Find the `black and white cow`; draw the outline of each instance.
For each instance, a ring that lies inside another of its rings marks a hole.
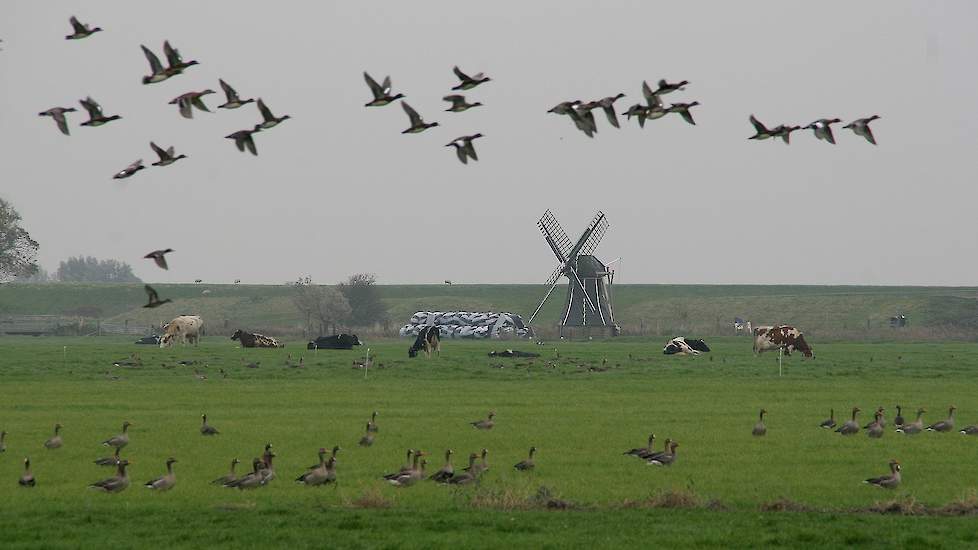
[[[311,350],[318,349],[331,349],[350,350],[355,346],[359,346],[363,344],[356,335],[347,334],[343,334],[328,336],[320,336],[314,341],[308,343],[306,348]]]
[[[711,350],[702,339],[685,339],[685,337],[675,337],[669,341],[663,349],[663,354],[668,355],[678,354],[687,355],[697,355],[701,352],[708,352]]]
[[[239,340],[243,348],[279,348],[286,347],[274,338],[257,333],[250,333],[237,329],[231,337],[231,340]]]
[[[439,327],[432,325],[421,328],[415,342],[409,350],[409,357],[416,357],[418,352],[423,350],[429,359],[433,350],[440,356],[440,332]]]

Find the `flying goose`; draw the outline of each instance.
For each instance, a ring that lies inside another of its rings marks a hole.
[[[178,50],[172,47],[168,41],[165,41],[163,45],[165,55],[169,65],[165,72],[171,76],[182,73],[183,71],[191,66],[200,64],[195,60],[184,62]]]
[[[818,427],[825,429],[830,429],[836,427],[836,422],[834,418],[834,409],[830,407],[830,415],[829,419],[823,421]]]
[[[857,135],[865,138],[870,144],[877,145],[873,134],[869,126],[871,122],[880,118],[878,115],[869,116],[871,117],[858,119],[844,126],[845,129],[851,129]]]
[[[217,485],[226,485],[236,480],[237,478],[235,471],[236,465],[241,462],[236,457],[231,460],[229,473],[212,481],[211,483]]]
[[[326,462],[325,457],[327,451],[325,447],[321,447],[318,452],[319,460],[319,464],[301,475],[295,480],[297,483],[304,484],[308,486],[316,486],[324,484],[327,478]]]
[[[175,484],[176,480],[172,465],[178,461],[174,458],[170,457],[166,461],[167,474],[156,478],[145,483],[144,486],[147,488],[160,491],[166,491],[172,488]]]
[[[142,78],[142,82],[144,85],[161,82],[166,80],[177,73],[172,73],[166,70],[155,53],[149,49],[144,45],[140,46],[150,66],[151,72]]]
[[[686,122],[692,125],[696,124],[689,110],[689,109],[700,104],[697,100],[689,103],[676,103],[672,104],[666,109],[666,113],[679,113]]]
[[[407,102],[403,101],[401,103],[403,109],[409,118],[411,126],[401,132],[402,134],[413,133],[420,133],[430,128],[438,126],[439,122],[426,123],[418,113]]]
[[[477,429],[484,430],[489,430],[494,427],[494,423],[495,411],[489,411],[487,419],[476,421],[470,422],[470,424]]]
[[[195,108],[202,111],[211,112],[202,99],[205,95],[217,93],[210,89],[206,89],[198,92],[193,91],[181,94],[167,103],[171,105],[177,104],[182,117],[189,119],[193,119],[193,109]]]
[[[60,431],[63,427],[60,423],[56,423],[54,427],[54,434],[51,438],[47,439],[44,443],[44,447],[48,449],[57,449],[63,446],[63,440],[60,435]]]
[[[58,128],[64,135],[70,135],[70,133],[65,115],[65,113],[77,111],[72,107],[67,108],[61,107],[54,107],[39,113],[39,116],[50,116],[55,121]]]
[[[454,73],[459,79],[461,83],[451,89],[453,90],[468,90],[491,80],[489,77],[485,76],[482,72],[474,74],[470,77],[461,71],[457,65],[452,68]]]
[[[673,441],[670,446],[668,452],[661,453],[655,457],[648,460],[648,465],[669,466],[675,462],[677,455],[676,449],[679,445],[678,442]]]
[[[646,112],[646,119],[653,120],[663,117],[667,114],[667,110],[664,106],[659,95],[651,90],[646,81],[643,81],[642,86],[643,95],[648,105],[648,108]]]
[[[514,465],[514,469],[521,471],[526,471],[531,470],[535,468],[534,455],[537,450],[535,446],[531,446],[528,453],[528,458]]]
[[[87,112],[89,116],[89,120],[81,123],[81,126],[97,127],[122,118],[118,115],[114,115],[106,117],[103,113],[101,106],[93,99],[90,96],[78,101]]]
[[[664,95],[679,90],[685,90],[685,86],[689,84],[689,81],[684,80],[676,83],[669,83],[664,79],[660,79],[658,82],[658,88],[654,93],[657,95]]]
[[[208,424],[206,413],[201,415],[202,420],[202,424],[199,430],[201,434],[205,436],[216,435],[220,433],[216,428]]]
[[[644,128],[645,121],[646,121],[649,109],[648,107],[640,104],[634,104],[630,108],[621,114],[625,115],[630,120],[633,116],[637,117],[640,127]]]
[[[864,483],[872,485],[879,488],[894,489],[901,483],[901,466],[899,462],[895,460],[890,460],[889,464],[890,470],[890,474],[864,480]]]
[[[895,431],[899,433],[903,433],[906,435],[911,435],[919,433],[923,430],[922,416],[927,410],[923,408],[919,408],[914,422],[908,424],[904,424],[896,429]]]
[[[467,164],[468,157],[478,162],[478,159],[472,141],[483,136],[480,132],[475,134],[466,136],[462,136],[445,145],[446,147],[450,146],[454,146],[458,158],[463,164]]]
[[[368,422],[366,426],[365,435],[359,440],[358,445],[362,447],[367,447],[371,446],[374,442],[374,436],[370,429],[370,422]]]
[[[226,138],[234,140],[235,144],[239,151],[244,152],[246,148],[253,155],[257,156],[257,152],[253,136],[253,134],[259,131],[257,128],[252,130],[240,130],[224,137]]]
[[[767,430],[763,420],[764,415],[767,413],[766,409],[761,408],[759,415],[759,420],[755,425],[752,430],[752,435],[756,437],[762,436],[766,435]]]
[[[647,447],[634,448],[624,452],[623,455],[627,455],[642,458],[651,455],[653,451],[653,446],[655,439],[655,433],[650,433],[647,443]]]
[[[103,447],[104,446],[121,448],[126,446],[129,442],[128,429],[131,425],[130,421],[125,421],[122,425],[122,433],[114,436],[102,442]]]
[[[775,128],[771,132],[771,137],[781,137],[785,144],[790,144],[790,134],[795,131],[802,129],[802,127],[797,125],[793,126],[785,125],[782,124]]]
[[[966,427],[959,431],[959,433],[967,435],[978,435],[978,425],[971,425]]]
[[[429,477],[429,479],[440,483],[447,483],[454,475],[454,469],[451,458],[453,453],[453,449],[447,449],[445,453],[445,465],[440,469]]]
[[[260,97],[257,101],[258,108],[263,118],[263,121],[255,126],[255,130],[265,130],[273,128],[282,122],[291,118],[290,115],[284,115],[280,117],[276,117]]]
[[[371,420],[367,423],[367,431],[373,433],[379,432],[379,428],[376,422],[376,418],[378,415],[378,411],[373,411],[371,416]]]
[[[614,109],[614,103],[620,98],[625,97],[625,93],[619,93],[614,96],[609,96],[597,101],[598,106],[602,108],[610,124],[616,128],[620,128],[619,122],[617,119],[616,113]]]
[[[252,98],[241,100],[235,89],[222,79],[219,79],[219,83],[226,96],[226,102],[223,104],[218,106],[218,108],[231,109],[236,109],[248,103],[256,101]]]
[[[382,85],[378,84],[365,70],[363,75],[366,82],[372,93],[374,99],[364,105],[365,107],[380,106],[384,106],[389,104],[398,99],[406,97],[401,93],[391,96],[392,86],[391,79],[389,75],[384,78]]]
[[[148,298],[148,303],[142,307],[147,308],[155,308],[167,303],[171,302],[172,300],[168,298],[164,300],[160,300],[156,291],[152,287],[148,285],[144,285],[144,289],[147,294]]]
[[[569,115],[572,111],[573,106],[581,103],[578,99],[573,101],[565,101],[560,103],[546,112],[561,115]]]
[[[25,457],[24,462],[24,472],[20,477],[18,481],[19,485],[23,487],[34,487],[36,484],[36,480],[31,470],[30,465],[30,461],[29,457]]]
[[[259,488],[264,485],[265,481],[262,475],[263,460],[259,458],[253,458],[253,471],[239,478],[237,478],[226,483],[222,486],[229,488],[238,488],[239,490]]]
[[[142,258],[147,259],[153,259],[157,266],[165,270],[168,270],[168,265],[164,255],[175,251],[172,249],[168,248],[161,250],[156,250],[149,253]]]
[[[123,459],[117,463],[117,470],[116,475],[99,481],[89,485],[90,488],[102,491],[108,493],[115,493],[123,491],[129,486],[130,482],[126,468],[129,464],[129,460]]]
[[[900,427],[904,425],[905,421],[902,415],[902,408],[900,405],[896,405],[897,414],[894,420],[894,424],[896,427]]]
[[[120,457],[121,447],[115,447],[114,451],[113,456],[100,458],[93,461],[95,465],[102,466],[116,466],[121,459]]]
[[[931,425],[926,428],[927,431],[946,432],[953,431],[955,422],[954,419],[954,414],[956,407],[952,405],[949,409],[949,415],[947,419],[938,422]]]
[[[569,115],[572,121],[578,129],[590,138],[593,138],[598,131],[595,118],[592,110],[597,107],[597,102],[589,102],[587,103],[578,103],[572,106]]]
[[[138,159],[130,164],[125,168],[113,175],[113,179],[125,179],[130,177],[139,171],[144,169],[143,163],[143,159]]]
[[[755,134],[747,139],[762,140],[775,137],[774,131],[769,129],[752,114],[751,113],[749,119],[755,130]]]
[[[803,129],[812,129],[816,138],[827,141],[832,144],[836,144],[830,125],[834,123],[838,123],[842,120],[837,118],[831,119],[826,119],[825,118],[814,121]]]
[[[68,40],[77,40],[85,38],[103,30],[99,27],[92,28],[88,25],[80,22],[75,16],[71,16],[69,20],[74,32],[64,38]]]
[[[444,101],[452,102],[452,106],[445,111],[447,112],[463,112],[471,108],[484,105],[480,102],[468,103],[463,95],[454,94],[442,97]]]
[[[174,147],[172,146],[165,150],[158,146],[153,142],[149,142],[152,149],[158,156],[160,160],[151,164],[154,166],[164,167],[174,163],[180,159],[187,158],[185,154],[176,155]]]
[[[475,462],[479,456],[475,453],[470,453],[469,458],[469,467],[462,472],[455,474],[447,480],[447,483],[457,485],[462,485],[471,483],[477,480],[477,475],[476,473]]]
[[[852,415],[851,419],[835,430],[838,433],[845,435],[851,435],[856,433],[860,430],[858,423],[855,421],[857,413],[862,410],[858,407],[854,407],[852,410]]]
[[[875,420],[867,426],[867,436],[871,438],[881,438],[884,433],[882,417],[883,413],[880,409],[875,412]]]

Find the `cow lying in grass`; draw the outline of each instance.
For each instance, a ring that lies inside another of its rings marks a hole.
[[[679,354],[684,355],[697,355],[701,352],[708,352],[711,350],[702,339],[685,339],[685,337],[676,337],[669,341],[663,349],[663,353],[667,355]]]
[[[433,325],[429,325],[424,327],[420,330],[416,340],[409,350],[409,357],[416,357],[418,352],[423,350],[429,359],[433,350],[440,356],[440,331],[438,327]]]
[[[363,345],[356,335],[344,334],[329,336],[320,336],[314,341],[308,343],[307,348],[311,350],[318,349],[333,349],[350,350],[355,346]]]
[[[246,332],[239,329],[231,336],[231,340],[239,340],[243,348],[279,348],[286,347],[274,338],[260,334]]]

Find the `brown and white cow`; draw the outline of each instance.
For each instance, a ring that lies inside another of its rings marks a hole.
[[[202,332],[203,322],[200,316],[190,316],[184,315],[174,319],[164,327],[164,333],[160,339],[160,347],[165,348],[171,346],[176,340],[185,345],[188,343],[199,344],[199,340]]]
[[[793,351],[798,350],[806,357],[814,358],[813,351],[806,341],[802,333],[794,327],[785,325],[777,326],[763,326],[754,328],[753,334],[754,338],[753,351],[758,354],[768,350],[782,349],[785,355],[789,355]]]

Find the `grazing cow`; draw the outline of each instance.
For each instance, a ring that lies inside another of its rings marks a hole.
[[[164,327],[164,332],[160,339],[160,348],[166,348],[173,344],[176,339],[184,345],[188,343],[199,344],[199,340],[202,333],[203,323],[201,317],[184,315],[175,318]]]
[[[320,336],[314,341],[308,343],[307,348],[311,350],[318,349],[331,349],[350,350],[355,346],[363,345],[357,336],[358,335],[344,334],[329,336]]]
[[[681,336],[670,340],[663,349],[663,354],[668,355],[678,354],[683,355],[697,355],[701,352],[708,352],[711,350],[702,339],[693,339],[687,340]]]
[[[239,340],[243,348],[281,348],[286,346],[274,338],[256,333],[245,332],[239,329],[229,338],[232,340]]]
[[[416,357],[418,352],[422,350],[425,352],[426,356],[430,358],[432,351],[436,351],[440,357],[440,332],[439,327],[432,325],[422,327],[415,341],[409,351],[409,357]]]
[[[793,351],[798,350],[806,357],[814,358],[814,352],[805,340],[802,332],[792,326],[784,325],[778,326],[764,326],[755,328],[753,333],[754,337],[753,351],[756,355],[767,350],[782,349],[785,355],[789,355]]]

